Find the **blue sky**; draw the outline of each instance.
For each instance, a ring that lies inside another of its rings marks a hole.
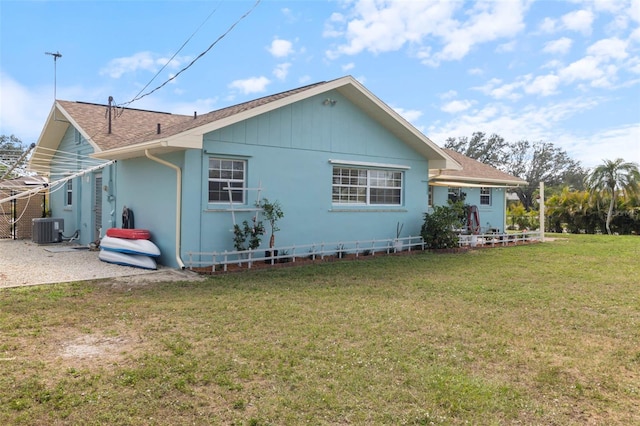
[[[250,1],[14,1],[0,0],[0,134],[14,134],[27,143],[37,141],[54,99],[54,57],[44,52],[62,53],[56,64],[57,99],[103,103],[112,95],[118,105],[130,101],[158,74],[143,93],[155,88],[184,68],[235,24],[234,28],[184,72],[156,92],[133,103],[130,107],[188,114],[201,113],[307,84],[352,75],[440,146],[449,137],[470,136],[476,131],[499,134],[508,140],[550,141],[588,168],[600,164],[604,158],[640,162],[640,0],[539,1],[521,0],[485,1],[397,1],[375,0],[297,1],[275,0]]]

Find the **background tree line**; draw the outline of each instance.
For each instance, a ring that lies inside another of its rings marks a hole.
[[[590,170],[583,168],[579,161],[574,160],[563,150],[549,142],[521,140],[516,142],[509,142],[497,134],[487,135],[482,132],[476,132],[470,137],[447,138],[445,147],[460,153],[527,181],[528,185],[513,189],[520,202],[510,206],[511,217],[515,217],[513,225],[521,227],[537,227],[537,200],[540,183],[545,182],[546,230],[554,232],[584,232],[591,233],[602,232],[626,234],[640,234],[640,175],[638,163],[626,162],[622,159],[606,160],[600,165]]]

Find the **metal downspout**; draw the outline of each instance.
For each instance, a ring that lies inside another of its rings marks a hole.
[[[156,162],[171,168],[176,171],[177,188],[176,193],[176,230],[175,228],[176,243],[175,254],[176,260],[181,269],[185,269],[185,266],[180,256],[181,242],[181,187],[182,175],[180,167],[154,156],[145,148],[145,153],[146,157]]]

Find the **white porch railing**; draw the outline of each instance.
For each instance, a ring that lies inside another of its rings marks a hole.
[[[541,231],[538,230],[534,231],[525,231],[513,233],[488,233],[475,235],[471,234],[459,234],[459,247],[470,247],[503,246],[522,243],[542,241]]]
[[[200,269],[204,272],[228,271],[228,265],[246,265],[249,270],[254,264],[259,262],[271,264],[294,262],[304,259],[317,260],[324,260],[329,257],[340,259],[349,255],[356,257],[373,256],[383,254],[391,254],[403,251],[425,250],[425,243],[421,236],[411,236],[395,239],[366,240],[308,244],[308,245],[279,246],[272,249],[266,249],[239,251],[207,252],[187,252],[185,262],[187,269]],[[504,246],[537,241],[541,241],[541,231],[530,231],[514,233],[494,233],[475,235],[459,235],[459,247],[485,247]]]
[[[229,265],[246,265],[250,269],[255,262],[262,262],[272,264],[294,262],[304,258],[314,260],[324,260],[328,257],[341,258],[351,255],[356,257],[395,253],[401,251],[407,251],[424,250],[424,242],[421,236],[411,236],[395,239],[345,241],[326,243],[325,242],[305,245],[280,246],[269,249],[238,251],[208,252],[187,252],[185,262],[187,268],[211,268],[211,271],[227,271]]]

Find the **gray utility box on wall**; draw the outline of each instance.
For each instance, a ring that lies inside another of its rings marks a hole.
[[[32,242],[39,244],[58,243],[62,241],[62,235],[64,228],[64,219],[60,218],[36,218],[32,220]]]

